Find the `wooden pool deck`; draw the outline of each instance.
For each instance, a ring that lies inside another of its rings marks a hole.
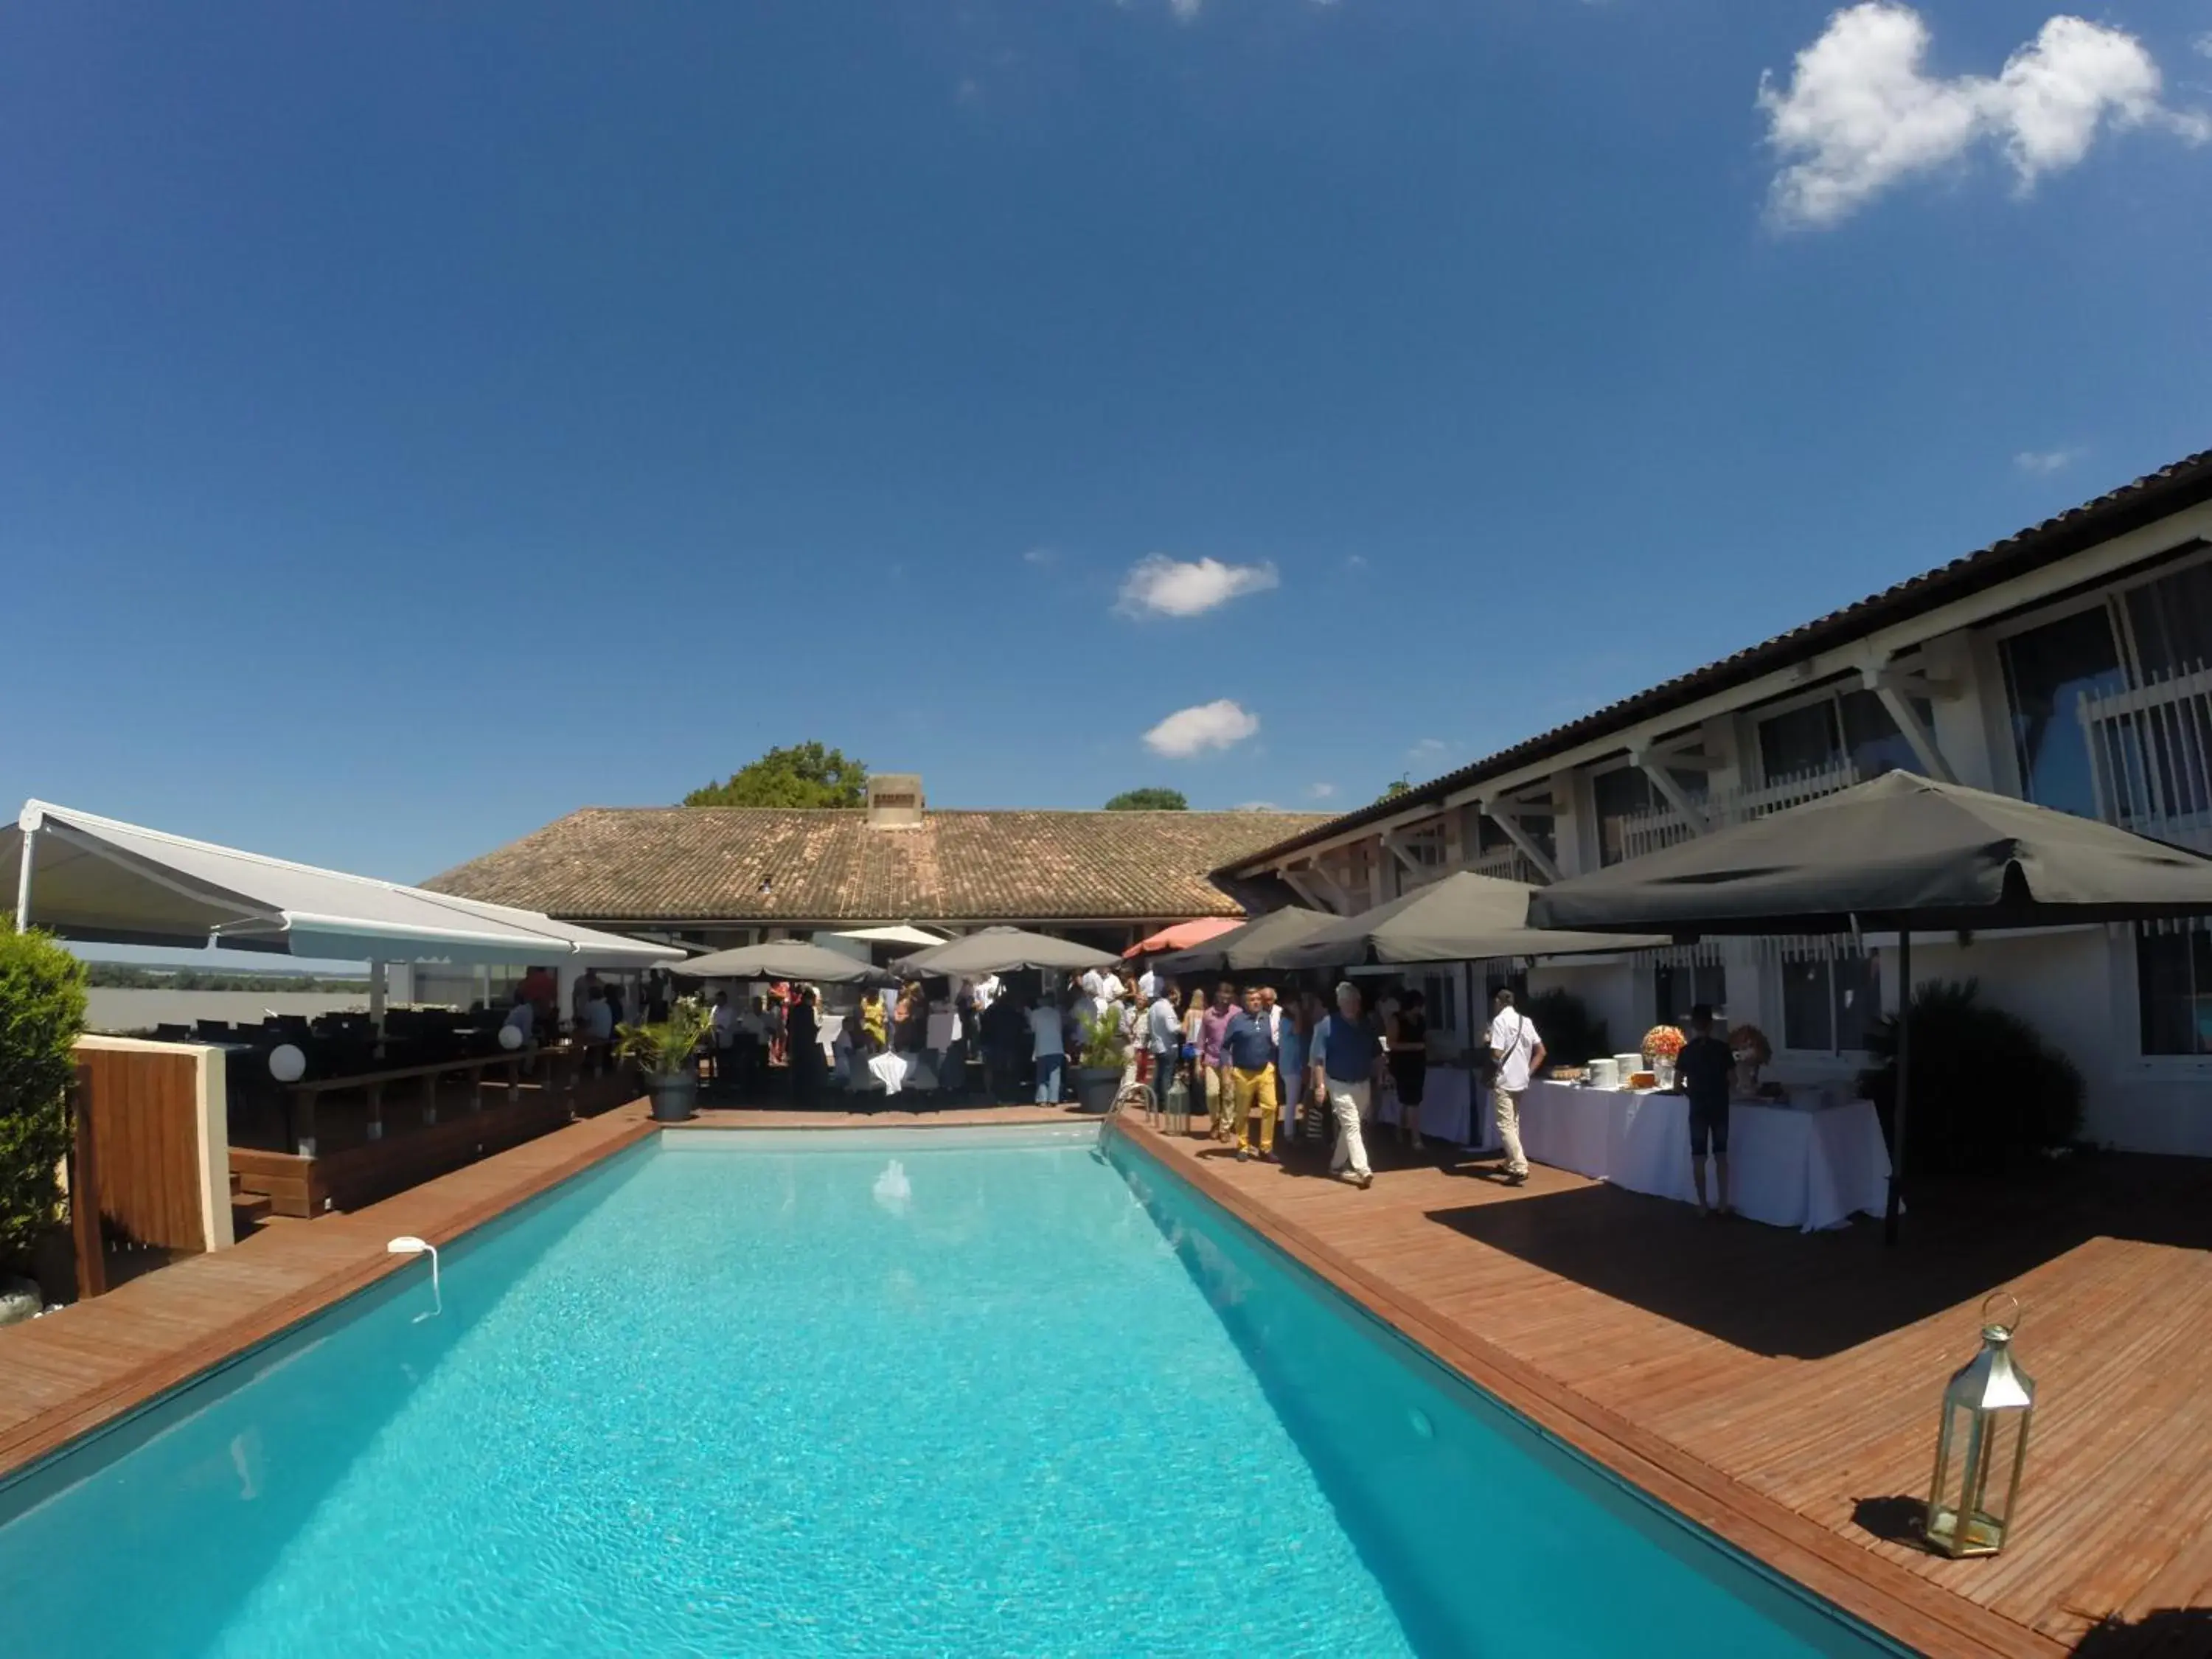
[[[1410,1164],[1382,1149],[1371,1190],[1328,1180],[1303,1150],[1288,1166],[1238,1163],[1223,1148],[1128,1124],[1130,1136],[1471,1378],[1686,1514],[1921,1651],[1941,1655],[2212,1656],[2212,1178],[2201,1161],[2106,1157],[1996,1182],[1930,1186],[1917,1195],[1901,1246],[1885,1251],[1875,1225],[1806,1237],[1744,1222],[1705,1224],[1691,1209],[1539,1166],[1526,1188],[1505,1187],[1484,1164]],[[1929,1475],[1941,1384],[1977,1347],[1980,1300],[2004,1285],[2026,1304],[2017,1350],[2040,1389],[2017,1540],[2000,1558],[1954,1563],[1909,1542]]]

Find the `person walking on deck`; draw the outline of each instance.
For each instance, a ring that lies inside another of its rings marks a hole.
[[[1224,1030],[1223,1048],[1232,1097],[1232,1114],[1237,1133],[1237,1158],[1242,1162],[1255,1154],[1253,1116],[1259,1116],[1257,1153],[1264,1160],[1272,1160],[1279,1106],[1274,1067],[1278,1050],[1259,990],[1251,988],[1245,992],[1243,1008],[1231,1016]]]
[[[1512,990],[1501,988],[1493,1001],[1494,1012],[1487,1039],[1495,1069],[1492,1082],[1494,1121],[1504,1148],[1504,1168],[1509,1185],[1525,1185],[1529,1171],[1519,1131],[1521,1107],[1532,1075],[1542,1066],[1545,1048],[1534,1025],[1515,1006]]]
[[[1406,991],[1389,1029],[1389,1066],[1400,1106],[1399,1139],[1417,1151],[1422,1150],[1421,1116],[1428,1063],[1425,994],[1415,988]]]
[[[1035,1103],[1057,1105],[1060,1102],[1061,1077],[1067,1051],[1064,1012],[1052,993],[1042,993],[1029,1015],[1036,1079]]]
[[[1181,1058],[1183,1040],[1182,1024],[1175,1005],[1176,987],[1171,980],[1156,978],[1154,994],[1146,1010],[1146,1047],[1150,1057],[1152,1089],[1157,1111],[1164,1112]]]
[[[1278,1073],[1282,1131],[1286,1139],[1297,1134],[1302,1105],[1309,1097],[1308,1067],[1312,1032],[1316,1016],[1311,994],[1298,995],[1290,1006],[1282,1009],[1278,1030]]]
[[[1214,1139],[1225,1145],[1235,1140],[1234,1097],[1223,1054],[1222,1042],[1229,1022],[1237,1012],[1234,987],[1225,980],[1217,986],[1213,1003],[1206,1010],[1200,1022],[1199,1065],[1201,1070]]]
[[[811,986],[798,992],[787,1018],[787,1039],[789,1073],[794,1103],[803,1108],[812,1105],[824,1060],[819,1045],[819,1026],[814,993]]]
[[[1364,1189],[1372,1185],[1372,1173],[1364,1143],[1363,1123],[1371,1113],[1374,1091],[1382,1074],[1383,1060],[1381,1041],[1363,1018],[1358,988],[1346,981],[1336,987],[1337,1010],[1321,1023],[1313,1037],[1311,1066],[1314,1085],[1328,1104],[1339,1132],[1329,1164],[1332,1176],[1345,1172]]]
[[[1725,1041],[1713,1035],[1714,1012],[1709,1004],[1693,1006],[1691,1017],[1692,1036],[1676,1060],[1676,1074],[1687,1100],[1693,1183],[1700,1213],[1709,1218],[1730,1215],[1729,1170],[1729,1104],[1735,1057]],[[1714,1162],[1717,1182],[1712,1206],[1707,1203],[1706,1164],[1709,1146]]]

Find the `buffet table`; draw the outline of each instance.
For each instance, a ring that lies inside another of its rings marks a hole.
[[[1891,1167],[1878,1119],[1870,1102],[1858,1100],[1826,1108],[1738,1102],[1730,1108],[1730,1202],[1747,1218],[1813,1231],[1843,1225],[1853,1212],[1881,1213]],[[1656,1092],[1594,1089],[1539,1079],[1524,1096],[1521,1127],[1524,1149],[1531,1159],[1638,1191],[1688,1202],[1693,1200],[1686,1097]]]

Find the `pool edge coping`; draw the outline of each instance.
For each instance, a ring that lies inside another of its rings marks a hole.
[[[1129,1146],[1189,1186],[1442,1364],[1609,1475],[1884,1636],[1932,1659],[2057,1659],[2069,1646],[1930,1583],[1847,1540],[1576,1391],[1369,1271],[1295,1222],[1272,1213],[1197,1159],[1174,1155],[1158,1132],[1124,1115],[1109,1122]]]

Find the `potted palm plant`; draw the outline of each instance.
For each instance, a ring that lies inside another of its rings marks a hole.
[[[1124,1073],[1127,1046],[1118,1008],[1109,1006],[1096,1014],[1086,1012],[1078,1016],[1083,1041],[1072,1076],[1078,1104],[1083,1111],[1103,1114],[1111,1108]]]
[[[694,1055],[712,1029],[712,1013],[697,996],[678,998],[665,1021],[622,1025],[614,1045],[618,1056],[635,1061],[645,1075],[654,1120],[678,1122],[693,1115],[699,1083]]]

